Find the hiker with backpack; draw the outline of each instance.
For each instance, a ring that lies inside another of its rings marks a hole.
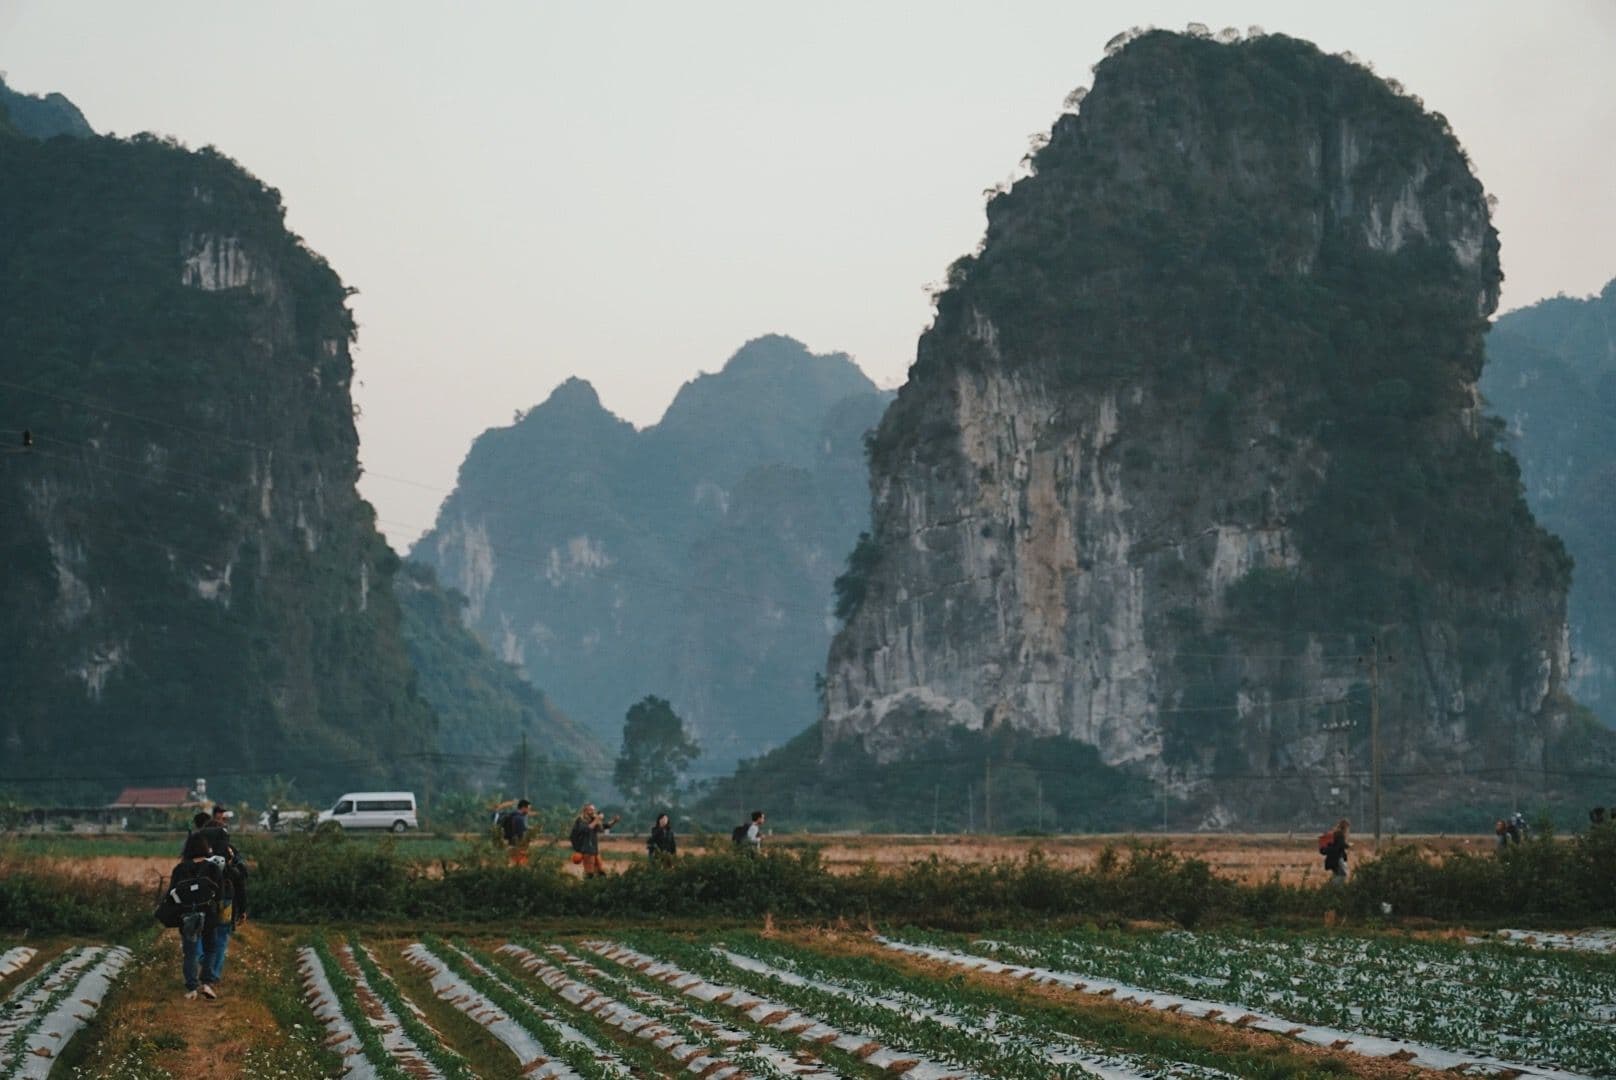
[[[755,810],[751,813],[749,821],[738,826],[732,832],[732,842],[737,849],[754,856],[760,853],[761,845],[761,829],[766,819],[764,812],[760,810]]]
[[[601,834],[606,833],[620,821],[620,814],[607,821],[593,804],[585,804],[573,822],[569,838],[573,851],[572,862],[582,865],[584,878],[603,876],[605,872],[599,853],[599,839]]]
[[[514,809],[503,814],[499,820],[501,837],[510,850],[510,861],[512,866],[526,866],[528,858],[527,819],[530,812],[531,802],[526,799],[520,799]]]
[[[217,997],[210,977],[215,963],[213,945],[220,912],[219,900],[223,890],[223,858],[212,854],[207,838],[194,831],[187,839],[180,862],[171,873],[169,885],[155,914],[161,925],[180,930],[183,975],[187,1000],[195,1000],[199,994],[211,1000]]]
[[[647,841],[648,857],[653,865],[665,858],[670,859],[677,855],[677,843],[669,814],[665,812],[658,815]]]
[[[1320,853],[1324,858],[1324,868],[1332,874],[1326,885],[1339,886],[1345,885],[1348,879],[1347,861],[1350,844],[1348,837],[1350,829],[1350,821],[1342,817],[1333,831],[1320,836]]]

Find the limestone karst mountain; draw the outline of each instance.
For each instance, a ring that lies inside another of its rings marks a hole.
[[[0,129],[0,692],[0,787],[31,800],[106,800],[123,785],[213,777],[218,795],[251,798],[277,777],[311,799],[378,782],[470,783],[498,772],[477,759],[508,753],[513,727],[491,733],[488,718],[451,714],[448,728],[416,686],[477,688],[494,715],[524,717],[553,757],[579,751],[574,730],[470,641],[434,631],[430,601],[449,602],[429,581],[411,583],[418,614],[410,642],[393,584],[400,562],[376,530],[372,508],[357,495],[358,445],[350,387],[355,328],[344,285],[330,266],[286,230],[279,195],[214,150],[193,152],[154,136],[31,139],[64,131],[15,123],[27,112],[8,99],[13,122]],[[68,103],[56,102],[56,116],[80,116]]]
[[[1377,698],[1389,822],[1410,820],[1440,804],[1506,798],[1510,781],[1549,793],[1570,750],[1589,736],[1566,694],[1565,600],[1571,560],[1526,509],[1514,463],[1479,404],[1484,331],[1499,294],[1499,245],[1483,190],[1446,122],[1360,66],[1279,34],[1229,41],[1151,31],[1102,60],[1078,112],[1061,116],[1022,180],[989,201],[985,244],[953,266],[909,377],[872,441],[873,531],[842,584],[851,616],[830,650],[821,753],[845,746],[896,763],[947,731],[1007,732],[1086,743],[1104,763],[1145,776],[1193,821],[1305,821],[1341,811],[1366,816],[1371,696]]]
[[[510,426],[486,431],[474,444],[434,527],[412,551],[469,600],[468,623],[505,659],[520,666],[563,710],[615,747],[627,707],[650,693],[667,698],[695,732],[709,769],[778,744],[810,723],[816,709],[815,678],[831,633],[831,585],[867,516],[862,439],[889,400],[844,354],[817,355],[789,337],[767,336],[745,344],[720,370],[686,383],[659,423],[640,432],[605,409],[590,384],[572,378]]]

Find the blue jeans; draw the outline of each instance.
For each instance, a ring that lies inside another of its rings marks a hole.
[[[234,927],[227,923],[221,923],[212,929],[203,931],[194,941],[192,948],[194,959],[201,964],[199,975],[201,983],[217,984],[222,976],[222,972]],[[194,990],[195,986],[188,976],[187,988]]]
[[[219,958],[212,952],[217,929],[205,929],[195,934],[186,934],[182,928],[181,935],[183,977],[187,991],[195,991],[201,982],[212,982],[208,977]]]

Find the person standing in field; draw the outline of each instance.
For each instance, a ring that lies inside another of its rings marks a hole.
[[[1324,852],[1324,866],[1332,875],[1326,884],[1337,886],[1345,885],[1348,879],[1348,860],[1350,821],[1343,817],[1338,823],[1331,839]]]
[[[515,866],[526,866],[528,859],[527,819],[530,812],[531,802],[526,799],[521,799],[513,810],[507,812],[500,820],[501,836],[510,849],[510,863]]]
[[[574,862],[581,864],[584,878],[602,876],[605,872],[599,853],[599,839],[601,834],[606,833],[620,821],[620,815],[607,821],[593,804],[586,804],[575,819],[571,829],[570,840],[574,853]]]
[[[657,816],[647,842],[648,857],[653,864],[657,863],[661,857],[672,858],[677,854],[677,844],[669,813],[664,812]]]
[[[766,819],[765,813],[760,810],[754,810],[750,816],[750,821],[745,836],[745,849],[749,854],[758,855],[761,849],[761,831]]]

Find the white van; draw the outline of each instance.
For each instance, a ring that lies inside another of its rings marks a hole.
[[[317,827],[329,821],[336,823],[345,829],[387,829],[399,834],[418,826],[416,797],[412,792],[355,792],[342,795],[331,808],[320,812],[316,820]]]

